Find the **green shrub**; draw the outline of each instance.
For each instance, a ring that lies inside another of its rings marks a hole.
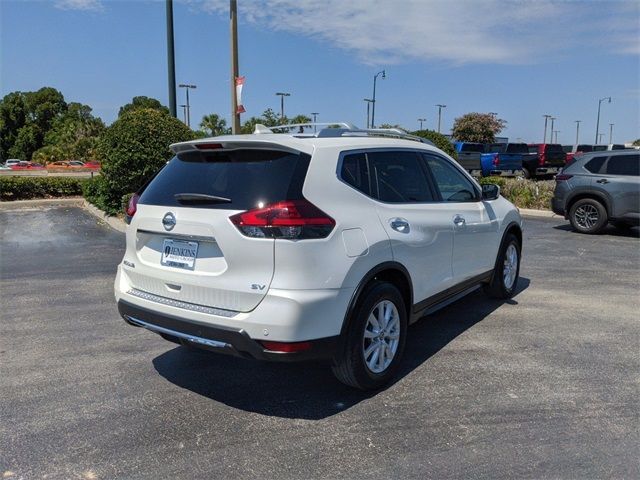
[[[109,213],[120,212],[123,195],[136,191],[144,182],[161,168],[173,155],[169,149],[170,144],[191,139],[193,138],[193,132],[179,120],[159,110],[145,108],[132,110],[124,114],[103,133],[97,148],[97,154],[102,163],[102,173],[103,179],[89,189],[98,206]]]
[[[447,137],[437,132],[430,130],[417,130],[419,131],[410,132],[414,135],[422,137],[427,139],[433,142],[435,146],[443,151],[453,158],[457,160],[457,155],[454,147]]]
[[[82,186],[89,180],[84,178],[62,177],[40,177],[0,176],[0,200],[4,201],[34,199],[37,198],[51,198],[73,196],[78,196],[82,194]]]
[[[548,210],[550,206],[550,202],[554,192],[555,184],[553,180],[540,181],[530,180],[522,178],[488,177],[483,177],[478,179],[480,184],[495,184],[500,186],[501,194],[519,208],[527,208]]]

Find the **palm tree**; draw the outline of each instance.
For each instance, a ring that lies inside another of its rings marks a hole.
[[[199,126],[207,133],[212,136],[224,135],[229,131],[226,120],[222,118],[218,115],[214,113],[204,116]]]

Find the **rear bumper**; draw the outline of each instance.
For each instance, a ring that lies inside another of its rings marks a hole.
[[[564,204],[563,200],[560,199],[554,196],[551,200],[551,210],[556,214],[562,216],[566,218]]]
[[[271,351],[265,348],[257,341],[252,339],[244,329],[209,325],[165,313],[161,313],[121,300],[117,302],[119,313],[128,324],[144,328],[167,337],[173,338],[180,343],[225,354],[247,358],[270,361],[286,361],[327,360],[333,358],[339,336],[317,339],[309,342],[311,346],[307,350],[287,353]]]

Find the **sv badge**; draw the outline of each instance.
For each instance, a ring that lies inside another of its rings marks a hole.
[[[252,284],[251,287],[254,290],[259,290],[261,291],[265,289],[266,285],[254,284]]]

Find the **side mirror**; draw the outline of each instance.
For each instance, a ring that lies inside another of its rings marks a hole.
[[[482,187],[482,200],[495,200],[499,198],[500,194],[500,186],[493,184],[483,184]]]

